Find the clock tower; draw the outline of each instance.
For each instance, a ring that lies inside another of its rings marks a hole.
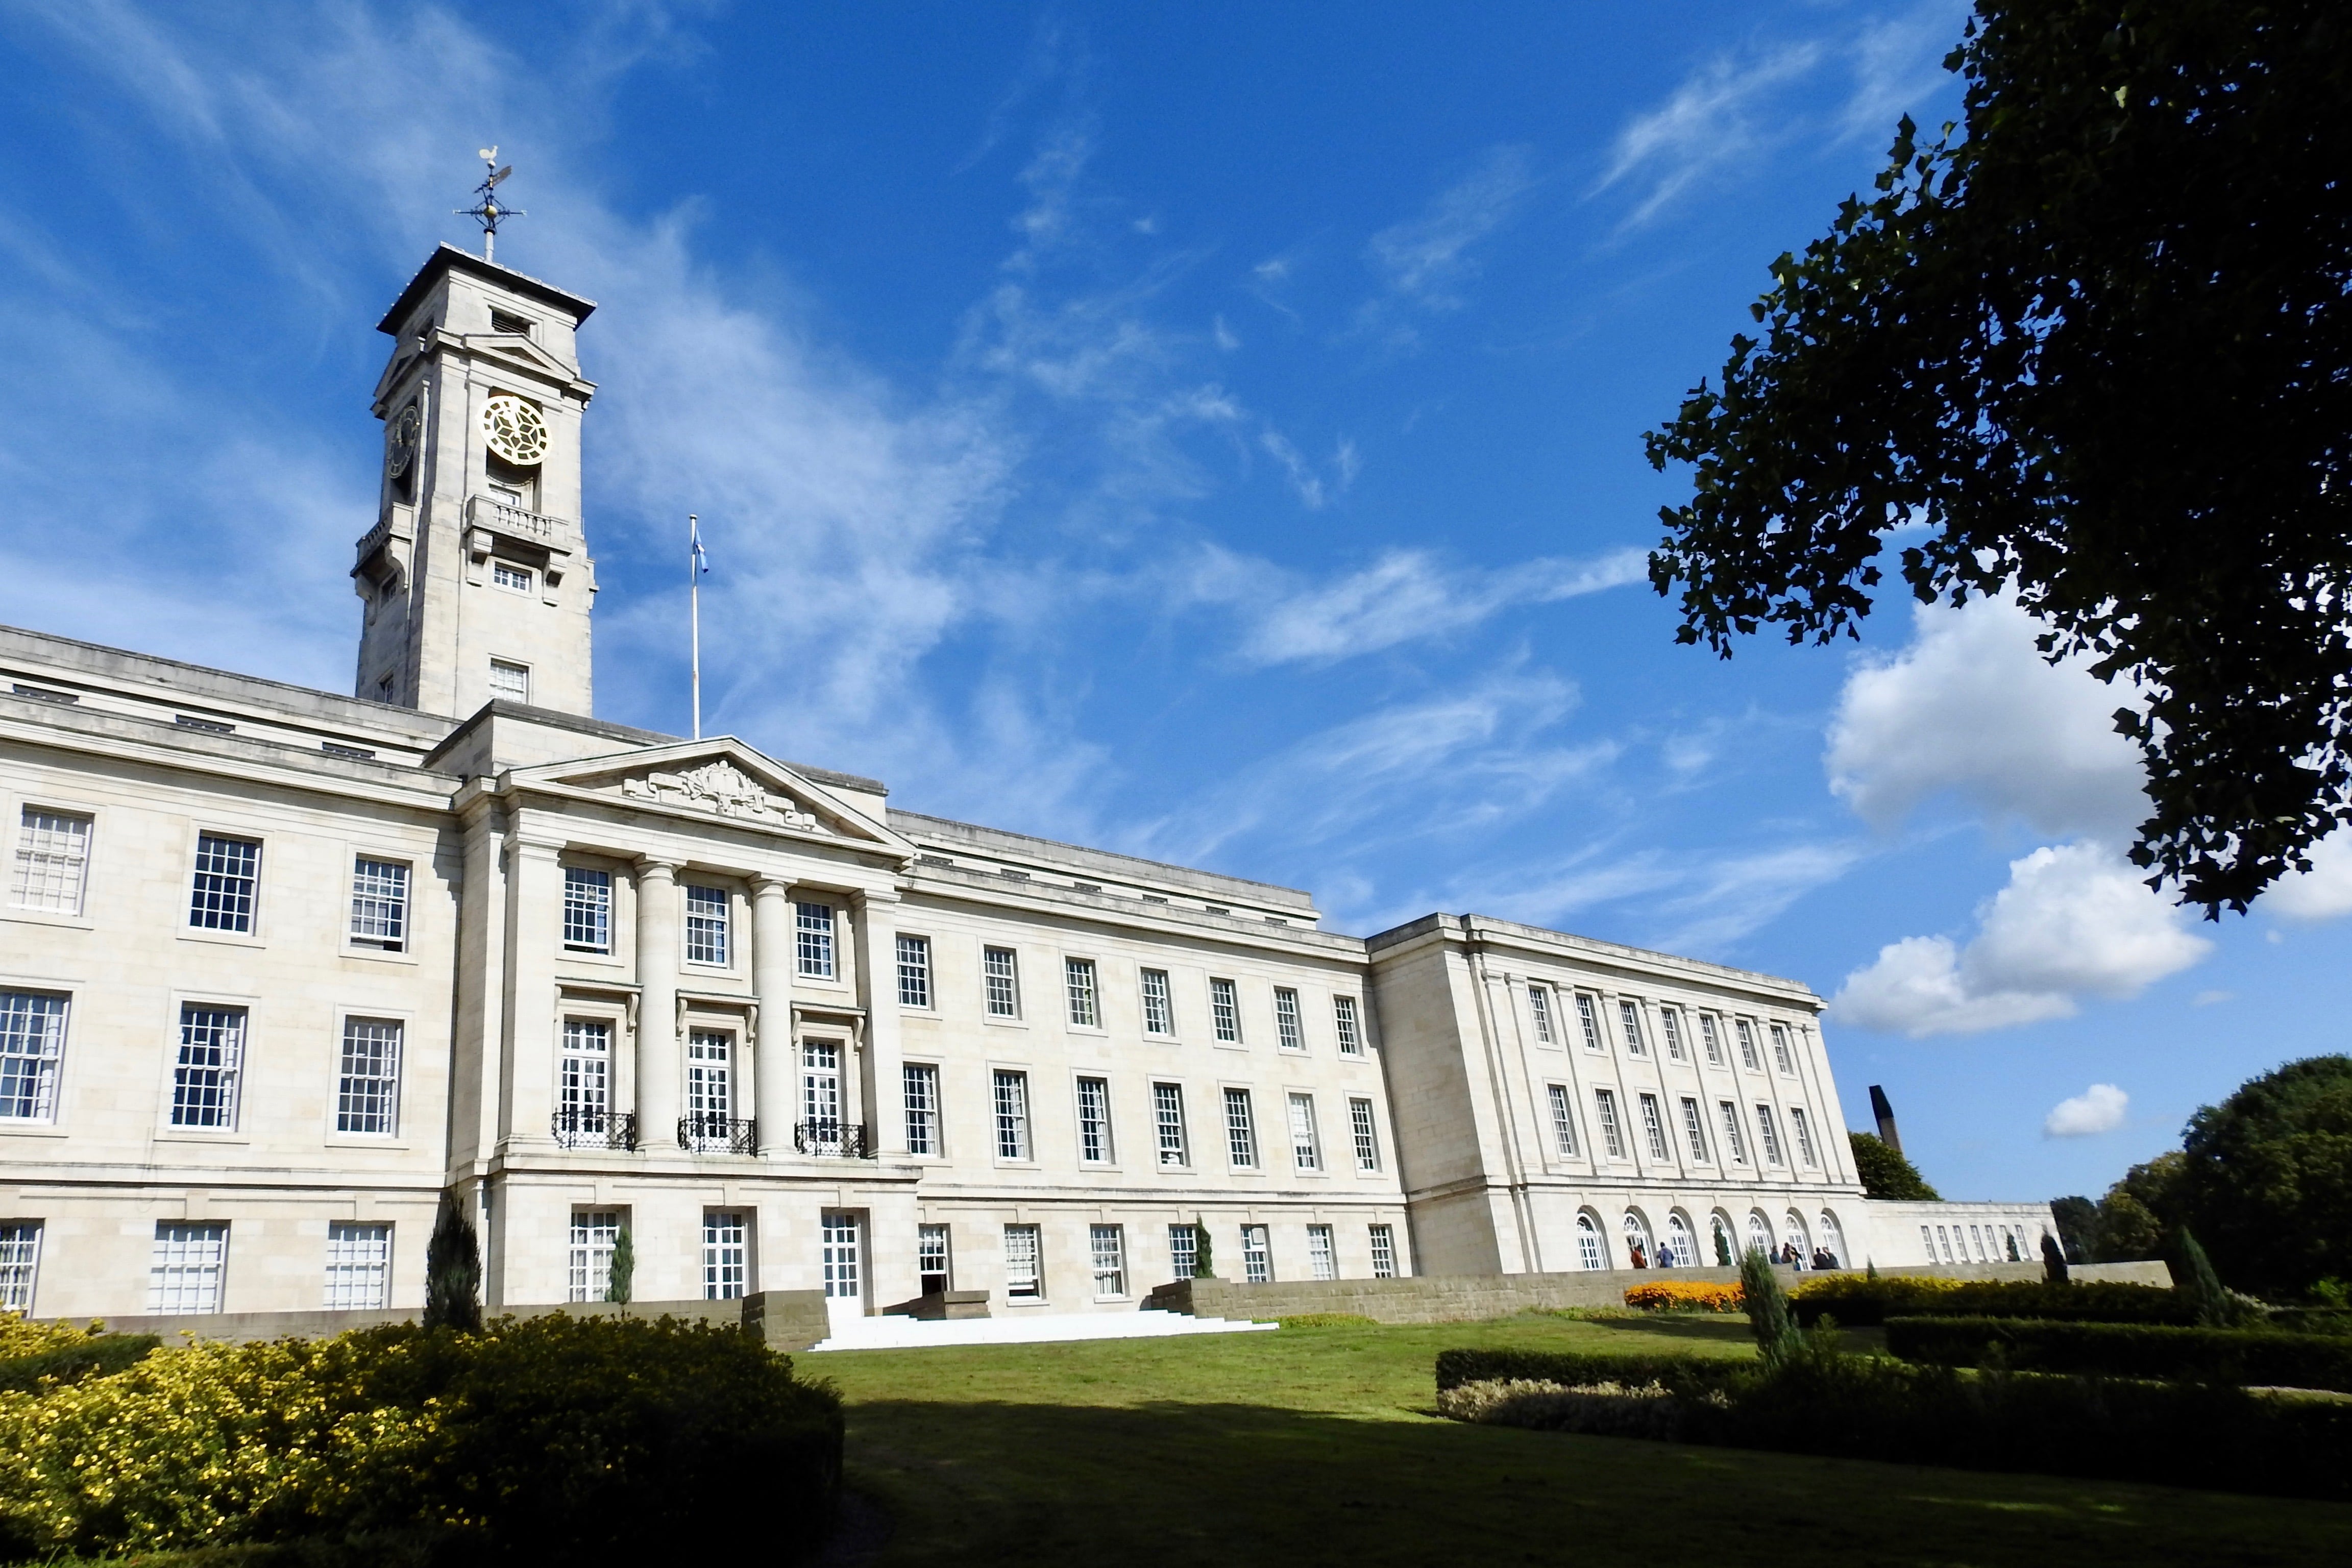
[[[352,579],[365,607],[356,678],[358,697],[460,718],[498,699],[586,715],[592,711],[590,614],[596,585],[582,525],[581,426],[594,385],[581,377],[574,338],[593,303],[445,243],[424,265],[378,325],[394,342],[373,404],[386,434],[377,521],[359,542]]]

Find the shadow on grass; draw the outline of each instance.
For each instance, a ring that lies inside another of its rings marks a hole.
[[[1662,1313],[1637,1319],[1593,1319],[1594,1326],[1612,1331],[1677,1339],[1713,1342],[1753,1346],[1753,1331],[1744,1316],[1738,1317],[1675,1313]]]
[[[1669,1540],[1750,1564],[1928,1563],[2305,1563],[2334,1558],[2352,1537],[2352,1507],[2042,1478],[1960,1472],[1402,1419],[1367,1419],[1244,1405],[1163,1403],[1121,1407],[878,1400],[851,1406],[849,1456],[853,1484],[885,1500],[895,1531],[878,1564],[1049,1563],[1185,1559],[1228,1564],[1619,1563],[1654,1568]]]

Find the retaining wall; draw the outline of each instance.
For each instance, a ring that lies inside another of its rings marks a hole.
[[[745,1328],[779,1351],[804,1350],[824,1337],[829,1329],[823,1290],[762,1292],[730,1301],[700,1300],[619,1303],[563,1303],[509,1307],[486,1312],[487,1317],[530,1318],[554,1314],[656,1319],[663,1317]],[[129,1316],[102,1320],[110,1332],[156,1335],[170,1344],[184,1335],[209,1342],[247,1342],[288,1337],[318,1338],[384,1324],[418,1321],[422,1312],[415,1309]]]

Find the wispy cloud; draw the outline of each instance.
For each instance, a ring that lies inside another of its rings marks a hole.
[[[1785,123],[1768,125],[1761,111],[1766,100],[1783,87],[1811,73],[1823,56],[1822,45],[1810,42],[1778,47],[1749,57],[1717,56],[1682,83],[1664,105],[1633,120],[1620,132],[1597,191],[1629,183],[1639,187],[1641,195],[1624,226],[1643,225],[1702,179],[1728,165],[1743,162],[1789,132]]]
[[[1458,310],[1465,303],[1464,291],[1479,268],[1473,248],[1501,228],[1537,182],[1528,148],[1504,144],[1488,150],[1471,172],[1441,193],[1417,216],[1373,234],[1367,247],[1366,258],[1380,279],[1381,289],[1359,309],[1356,328],[1396,345],[1409,344],[1418,337],[1413,316]]]

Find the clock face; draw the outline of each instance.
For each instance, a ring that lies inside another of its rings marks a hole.
[[[404,406],[394,416],[387,433],[386,471],[389,478],[397,480],[408,471],[415,458],[421,428],[421,417],[416,405],[413,402]]]
[[[538,408],[514,395],[499,394],[488,399],[481,420],[484,437],[489,451],[517,466],[535,466],[542,460],[548,449],[550,433]]]

